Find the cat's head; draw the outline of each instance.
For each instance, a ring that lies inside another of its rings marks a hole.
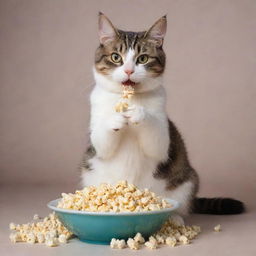
[[[165,66],[165,54],[162,47],[167,25],[166,16],[164,16],[154,23],[154,24],[148,31],[138,32],[123,31],[114,27],[110,20],[103,14],[99,12],[99,34],[100,46],[97,48],[95,56],[95,67],[94,72],[96,81],[97,81],[108,90],[118,92],[122,91],[122,85],[130,85],[134,87],[137,92],[144,92],[156,89],[157,87],[161,85],[161,79]]]

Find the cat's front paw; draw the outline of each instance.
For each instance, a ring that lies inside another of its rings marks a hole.
[[[121,114],[119,113],[117,113],[109,119],[109,126],[110,130],[117,131],[118,131],[124,127],[127,123],[127,119]]]
[[[127,111],[123,114],[127,119],[128,117],[129,122],[133,124],[138,124],[145,120],[145,116],[146,116],[145,112],[144,107],[140,106],[132,105],[134,106],[129,107]]]

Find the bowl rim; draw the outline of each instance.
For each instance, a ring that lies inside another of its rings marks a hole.
[[[56,207],[57,204],[60,199],[61,201],[61,197],[57,199],[51,201],[47,204],[48,208],[49,208],[56,212],[60,212],[70,214],[86,215],[103,216],[123,216],[150,215],[155,214],[166,213],[174,211],[180,206],[180,203],[177,201],[173,199],[169,198],[162,198],[164,199],[173,206],[170,208],[166,208],[158,210],[153,211],[133,212],[96,212],[84,211],[74,210],[64,209]]]

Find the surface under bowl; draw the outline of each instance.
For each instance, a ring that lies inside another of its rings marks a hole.
[[[161,228],[162,225],[179,206],[178,202],[174,200],[165,198],[173,206],[170,208],[166,208],[161,210],[144,212],[123,212],[119,213],[111,212],[92,212],[62,209],[56,207],[60,199],[54,200],[48,203],[48,207],[54,211],[64,226],[82,241],[91,243],[104,244],[109,244],[112,238],[123,239],[127,239],[135,236],[138,231],[143,235],[143,237],[147,238]]]

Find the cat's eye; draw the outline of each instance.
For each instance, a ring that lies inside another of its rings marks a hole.
[[[137,62],[140,64],[144,64],[147,63],[148,59],[148,55],[144,54],[142,55],[141,55],[137,58]]]
[[[111,56],[111,60],[115,63],[120,63],[122,61],[122,57],[118,54],[116,53],[112,53]]]

